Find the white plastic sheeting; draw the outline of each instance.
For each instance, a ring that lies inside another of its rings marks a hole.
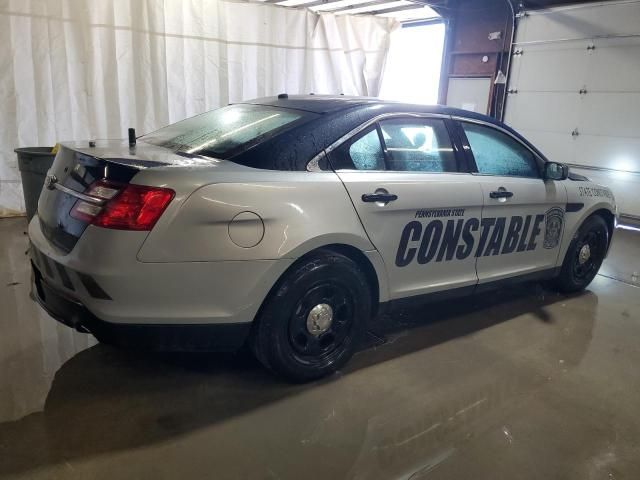
[[[80,0],[0,0],[0,217],[24,212],[19,172],[13,149],[17,147],[53,145],[57,141],[102,138],[125,138],[127,127],[135,127],[138,133],[148,132],[167,124],[236,101],[281,93],[337,93],[374,96],[378,93],[391,32],[398,26],[395,20],[376,17],[335,16],[256,3],[213,0],[116,0],[102,1]]]

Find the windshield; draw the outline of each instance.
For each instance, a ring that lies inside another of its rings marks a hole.
[[[313,114],[304,112],[260,105],[239,104],[225,107],[183,120],[141,137],[139,140],[155,145],[187,153],[222,158],[228,158],[282,131],[292,127]]]

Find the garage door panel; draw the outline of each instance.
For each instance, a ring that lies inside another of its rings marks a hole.
[[[587,70],[586,44],[560,48],[548,45],[528,46],[523,47],[523,55],[517,57],[520,65],[517,81],[512,88],[516,88],[520,91],[563,91],[576,92],[580,89]],[[561,76],[553,73],[559,71],[567,72]]]
[[[584,96],[582,112],[578,124],[578,130],[582,133],[594,135],[605,135],[615,137],[636,137],[640,135],[640,93],[633,94],[607,93],[591,93]]]
[[[638,18],[640,18],[640,3],[620,3],[608,2],[604,5],[596,4],[588,6],[582,5],[555,9],[551,11],[531,12],[521,20],[521,24],[527,24],[522,36],[518,35],[518,41],[557,40],[571,38],[581,38],[611,34],[631,34],[638,33]],[[603,16],[603,8],[607,10]]]
[[[609,137],[603,136],[581,135],[575,142],[575,159],[569,163],[619,170],[640,172],[640,138],[618,138],[613,140]]]
[[[586,83],[588,90],[597,91],[611,91],[640,92],[640,38],[626,38],[624,39],[599,39],[594,42],[595,49],[589,56]]]
[[[563,133],[551,132],[536,130],[519,129],[519,131],[524,137],[541,150],[541,151],[549,160],[567,163],[573,163],[574,151],[574,143],[567,141],[567,134]]]
[[[558,12],[543,14],[545,13],[531,12],[529,16],[522,18],[521,23],[527,23],[526,33],[523,37],[519,37],[517,41],[529,42],[533,41],[565,39],[570,38],[576,39],[599,34],[602,31],[597,27],[597,23],[591,25],[589,20],[585,20],[584,11],[579,14],[570,22],[566,22],[562,13]],[[584,23],[590,25],[585,32]]]
[[[539,130],[570,133],[576,127],[578,119],[578,113],[581,106],[581,98],[577,92],[572,94],[557,92],[550,93],[546,92],[520,92],[509,96],[507,112],[505,118],[506,123],[517,129]]]

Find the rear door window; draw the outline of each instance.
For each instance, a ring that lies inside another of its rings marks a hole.
[[[384,154],[377,129],[373,129],[350,145],[348,152],[350,158],[356,170],[386,170],[385,163]]]
[[[457,172],[457,164],[449,135],[444,121],[439,119],[408,119],[401,118],[379,122],[387,154],[387,169],[393,171],[428,172],[432,173],[443,172]]]

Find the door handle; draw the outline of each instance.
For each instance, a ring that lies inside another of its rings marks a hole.
[[[385,202],[385,203],[397,200],[398,196],[394,194],[386,193],[375,193],[371,194],[363,194],[361,198],[363,202]]]
[[[503,190],[498,190],[496,191],[491,191],[490,193],[490,197],[494,199],[505,198],[509,198],[513,197],[513,193],[509,191]]]

